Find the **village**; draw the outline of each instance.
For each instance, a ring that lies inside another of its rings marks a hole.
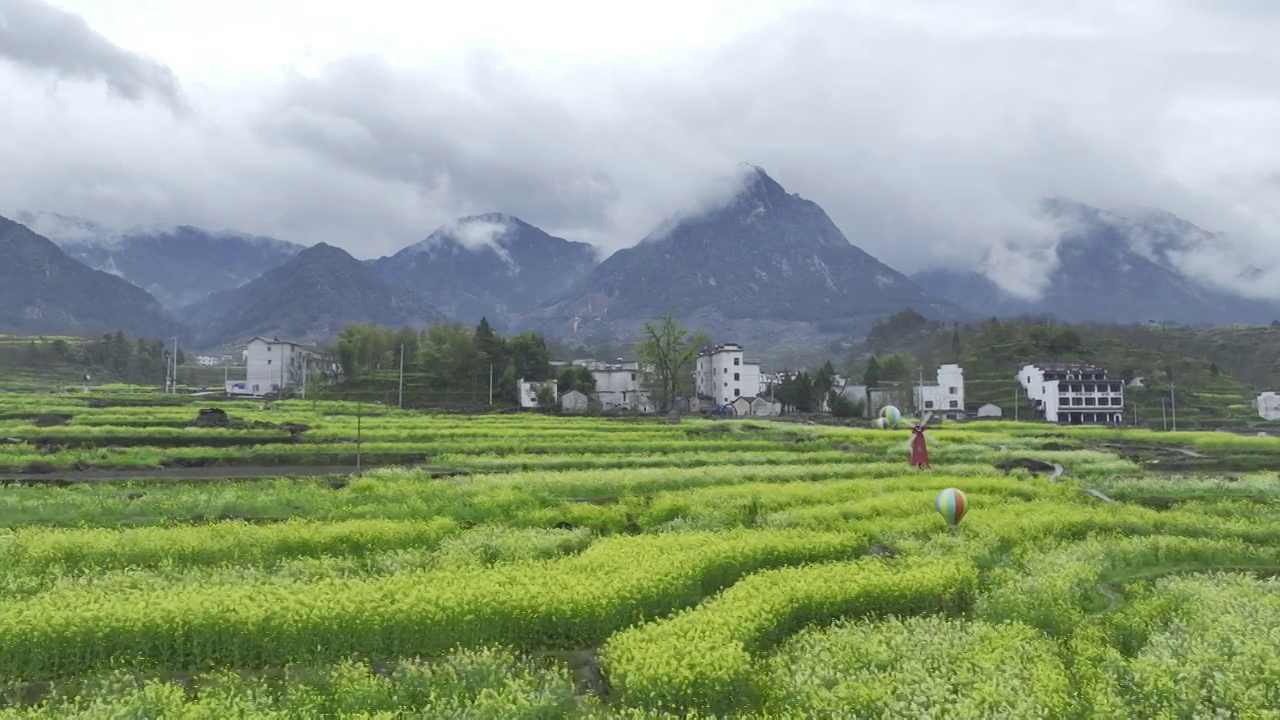
[[[832,378],[830,395],[822,398],[820,412],[832,412],[831,399],[846,398],[854,402],[860,417],[873,417],[880,407],[891,405],[942,420],[998,419],[1005,417],[1059,424],[1125,425],[1126,419],[1125,389],[1143,385],[1141,376],[1124,381],[1112,377],[1107,368],[1084,363],[1043,362],[1024,365],[1015,378],[1021,391],[1011,410],[993,403],[967,404],[964,369],[959,364],[941,364],[927,378],[923,367],[917,382],[881,382],[872,387],[838,374]],[[799,373],[788,370],[765,372],[741,344],[725,343],[705,348],[698,354],[687,386],[693,390],[674,399],[671,409],[681,413],[744,417],[776,417],[788,412],[777,391]],[[581,367],[594,379],[594,392],[558,388],[557,380],[518,380],[519,408],[528,410],[545,409],[547,396],[554,398],[554,409],[562,414],[660,413],[653,391],[653,368],[634,360],[612,360],[582,359],[551,361],[553,368]],[[340,365],[319,348],[285,340],[255,337],[246,344],[239,361],[245,368],[245,380],[226,380],[225,391],[229,397],[263,397],[281,394],[306,397],[308,381],[340,376]],[[1266,420],[1280,420],[1280,393],[1260,392],[1254,401],[1259,416]],[[212,366],[232,361],[230,357],[197,356],[196,364]],[[1017,415],[1022,399],[1036,409],[1034,418]]]

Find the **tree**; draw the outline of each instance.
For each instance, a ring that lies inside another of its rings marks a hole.
[[[595,392],[596,386],[595,377],[587,367],[572,365],[564,368],[557,377],[560,392],[567,392],[575,390],[589,396]]]
[[[555,391],[549,383],[545,383],[539,386],[535,394],[537,408],[540,412],[549,413],[554,412],[558,407],[558,399]]]
[[[873,356],[869,359],[864,375],[863,381],[866,386],[870,388],[876,387],[881,380],[881,374],[880,365],[877,357]]]
[[[643,363],[651,366],[656,384],[656,400],[660,410],[669,410],[678,394],[683,370],[695,360],[699,351],[706,343],[705,335],[701,331],[691,332],[677,323],[669,310],[662,315],[654,322],[645,322],[641,332],[642,338],[637,344],[635,350],[637,358]]]

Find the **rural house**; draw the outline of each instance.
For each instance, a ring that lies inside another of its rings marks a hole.
[[[1036,408],[1047,422],[1069,424],[1119,424],[1123,422],[1124,402],[1124,382],[1110,379],[1105,369],[1090,364],[1076,363],[1042,363],[1023,366],[1017,378]]]
[[[654,406],[650,394],[644,387],[645,371],[638,362],[626,362],[608,363],[592,360],[580,360],[573,363],[589,369],[595,381],[595,391],[592,397],[598,402],[603,410],[625,410],[646,413],[654,412]]]
[[[743,348],[734,342],[702,350],[696,361],[695,378],[696,395],[701,399],[709,401],[714,405],[729,405],[739,397],[754,398],[761,394],[761,376],[759,363],[746,363]]]
[[[340,371],[339,366],[316,348],[276,338],[268,340],[258,336],[248,341],[244,354],[246,361],[246,380],[229,382],[225,391],[229,394],[240,394],[258,397],[279,392],[285,393],[300,387],[304,388],[308,373],[322,372],[330,377]]]
[[[1255,400],[1255,405],[1258,412],[1259,416],[1266,420],[1275,421],[1280,421],[1280,396],[1275,392],[1262,392]]]
[[[588,396],[579,391],[575,390],[571,390],[560,397],[560,408],[562,412],[569,414],[585,414],[589,410],[590,401]]]
[[[963,419],[965,412],[964,371],[958,364],[944,364],[939,367],[936,373],[936,381],[928,381],[918,382],[914,394],[914,406],[919,417],[929,413],[939,416],[954,419]]]
[[[986,419],[999,418],[1003,417],[1003,411],[1001,407],[991,403],[987,403],[978,408],[976,416],[981,419]]]

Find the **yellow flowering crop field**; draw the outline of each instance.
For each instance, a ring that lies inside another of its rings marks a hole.
[[[907,431],[744,420],[431,415],[337,402],[224,403],[228,425],[192,427],[199,405],[171,396],[0,394],[0,718],[357,718],[1103,718],[1280,717],[1280,438],[1212,433],[1167,433],[1006,423],[944,424],[928,432],[932,470],[907,467]],[[934,508],[946,488],[962,490],[968,510],[954,527]]]

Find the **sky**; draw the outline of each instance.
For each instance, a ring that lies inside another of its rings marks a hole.
[[[1058,232],[1037,213],[1041,197],[1060,196],[1114,210],[1162,209],[1222,235],[1187,267],[1209,280],[1251,294],[1280,296],[1280,42],[1280,4],[1269,0],[1064,0],[1052,4],[1011,0],[658,0],[627,4],[580,0],[435,2],[287,0],[202,3],[173,0],[0,0],[0,214],[12,217],[22,210],[58,212],[116,227],[186,224],[341,246],[359,257],[377,257],[418,241],[457,216],[506,212],[555,234],[613,250],[636,243],[663,220],[717,199],[742,161],[762,167],[784,187],[820,204],[852,242],[902,271],[983,266],[1008,287],[1048,271]],[[1248,265],[1264,271],[1244,281],[1237,274]]]

